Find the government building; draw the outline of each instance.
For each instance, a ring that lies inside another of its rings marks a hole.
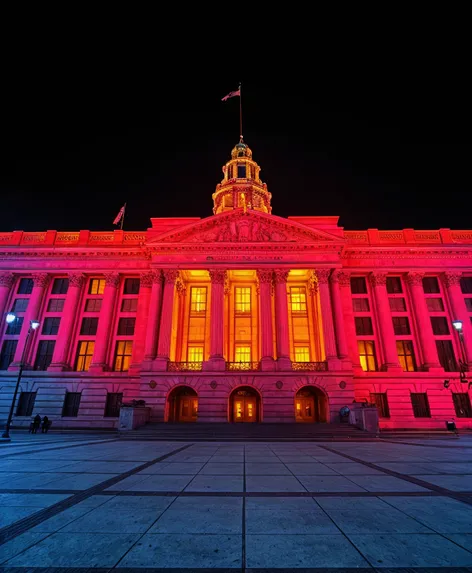
[[[285,219],[272,213],[270,193],[249,148],[241,139],[223,168],[223,178],[213,194],[213,214],[205,218],[152,218],[149,229],[141,231],[53,231],[0,233],[0,422],[7,420],[20,367],[24,366],[14,409],[13,427],[28,426],[34,414],[47,415],[55,428],[117,428],[121,404],[144,399],[153,422],[286,423],[340,423],[340,409],[363,402],[377,405],[381,429],[445,429],[445,421],[454,419],[458,428],[472,428],[472,415],[468,377],[472,359],[472,230],[344,230],[336,216],[291,216]],[[40,322],[37,330],[30,330],[31,320]]]

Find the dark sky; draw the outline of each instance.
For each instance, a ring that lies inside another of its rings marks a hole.
[[[100,71],[64,74],[52,69],[18,82],[1,109],[0,230],[108,230],[121,205],[127,201],[126,230],[147,229],[150,217],[187,216],[209,216],[212,212],[211,196],[222,176],[221,167],[227,161],[239,135],[239,101],[236,97],[224,103],[220,99],[242,81],[244,136],[262,170],[261,175],[273,196],[274,215],[338,215],[345,229],[472,228],[469,206],[471,187],[471,100],[460,85],[438,76],[421,77],[413,65],[408,69],[379,75],[373,69],[347,76],[333,68],[330,75],[310,77],[311,69],[289,78],[260,74],[257,78],[230,77],[229,69],[212,74],[211,79],[167,76],[160,81],[142,84],[123,75],[101,76]]]

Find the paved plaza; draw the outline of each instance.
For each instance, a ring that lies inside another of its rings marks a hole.
[[[113,434],[59,434],[31,435],[14,432],[12,443],[0,445],[0,571],[24,571],[36,568],[113,569],[160,569],[268,571],[274,569],[315,569],[462,568],[472,568],[472,438],[425,440],[408,439],[371,442],[198,442],[126,441]]]

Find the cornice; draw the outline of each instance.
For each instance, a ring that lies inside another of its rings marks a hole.
[[[105,251],[98,251],[94,250],[86,251],[58,251],[54,249],[37,251],[27,250],[22,250],[8,251],[0,250],[0,260],[19,258],[33,258],[38,259],[45,258],[68,259],[72,258],[77,259],[102,258],[126,258],[149,259],[149,254],[141,249],[138,251],[123,251],[112,249]]]
[[[398,249],[393,250],[391,249],[374,250],[370,249],[367,250],[351,249],[344,250],[341,256],[342,260],[357,259],[381,259],[385,258],[396,259],[419,259],[423,258],[430,259],[465,259],[472,258],[472,250],[444,248],[445,249],[412,250]]]
[[[226,244],[218,243],[208,243],[204,244],[188,243],[176,243],[171,245],[157,244],[144,247],[144,251],[151,255],[161,255],[177,254],[187,252],[213,253],[254,252],[262,253],[267,252],[302,252],[312,251],[317,252],[321,251],[333,253],[341,255],[341,246],[337,244],[324,243],[320,244],[298,243],[293,244],[247,243],[230,243]]]

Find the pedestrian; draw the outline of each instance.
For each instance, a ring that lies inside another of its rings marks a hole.
[[[42,422],[42,432],[40,433],[47,433],[50,423],[48,418],[47,415],[45,415]]]
[[[41,417],[38,413],[34,418],[33,420],[33,424],[32,433],[35,434],[36,434],[38,429],[40,428],[41,422]]]

